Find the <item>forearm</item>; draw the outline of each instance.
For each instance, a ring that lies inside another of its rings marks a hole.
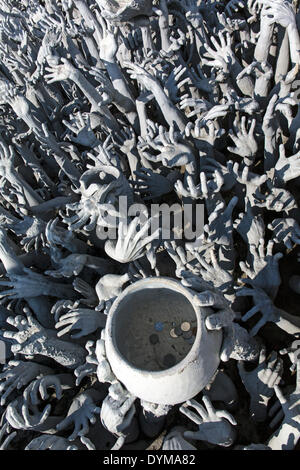
[[[77,46],[74,41],[71,37],[67,35],[65,39],[65,46],[68,50],[73,59],[75,63],[80,63],[84,65],[84,66],[88,68],[89,66],[88,62],[86,60]]]
[[[74,185],[75,187],[79,186],[80,173],[74,164],[70,161],[68,157],[60,148],[54,137],[50,135],[49,142],[50,149],[53,150],[53,156],[56,162],[61,169],[66,175]]]
[[[128,153],[127,157],[129,165],[132,178],[135,179],[136,177],[134,172],[138,169],[139,165],[139,156],[137,151],[132,150],[132,151]]]
[[[272,42],[273,30],[273,25],[270,25],[263,20],[263,18],[261,19],[260,28],[260,33],[254,53],[254,59],[259,62],[267,62],[270,48]]]
[[[39,177],[40,181],[42,181],[46,186],[50,188],[54,188],[55,184],[47,174],[45,170],[41,165],[35,154],[33,153],[31,149],[28,148],[24,145],[16,145],[22,158],[24,161],[26,166],[30,167],[35,175]]]
[[[71,80],[77,85],[87,98],[91,104],[94,108],[99,110],[99,103],[101,103],[102,99],[101,95],[99,94],[95,88],[85,77],[81,72],[77,69],[70,79]]]
[[[293,65],[299,64],[300,62],[300,39],[296,24],[297,23],[289,25],[287,29],[288,33],[290,48],[291,62],[292,60]]]
[[[137,98],[136,103],[136,108],[138,116],[140,128],[140,133],[141,137],[146,137],[147,135],[147,117],[146,104],[154,98],[154,95],[150,92],[149,91],[147,97],[143,96]]]
[[[180,131],[184,131],[185,127],[188,122],[187,118],[174,106],[166,95],[161,86],[157,83],[153,83],[151,90],[166,120],[170,127],[174,122],[179,126]]]
[[[43,295],[47,295],[53,297],[57,297],[57,298],[73,300],[77,298],[77,294],[75,290],[73,289],[72,285],[66,284],[61,284],[53,282],[52,282],[50,278],[44,283],[43,290]]]
[[[234,83],[237,83],[238,86],[244,95],[252,97],[253,95],[254,89],[254,85],[250,77],[246,76],[242,77],[239,81],[236,80],[238,75],[243,71],[242,67],[238,61],[235,56],[233,56],[230,68],[230,73]]]
[[[90,58],[90,60],[92,59],[93,66],[94,65],[100,64],[100,59],[96,41],[94,38],[87,35],[82,37],[82,44],[85,44],[87,50],[88,50]]]
[[[265,132],[264,158],[264,170],[265,172],[270,170],[275,167],[276,161],[276,150],[275,133],[271,133],[267,136]]]
[[[281,79],[282,81],[282,76],[284,76],[288,73],[289,65],[289,41],[287,29],[283,31],[279,31],[278,35],[282,34],[281,35],[279,39],[280,46],[279,47],[279,51],[276,63],[275,78],[275,83],[280,83]]]
[[[143,26],[140,28],[142,33],[142,37],[144,49],[147,51],[148,50],[155,50],[151,34],[151,30],[149,25],[145,26]]]
[[[7,272],[8,276],[11,274],[22,274],[23,272],[24,266],[15,253],[10,244],[9,240],[4,231],[0,230],[0,261],[2,262],[6,272]]]
[[[125,106],[124,111],[129,112],[135,110],[135,102],[131,92],[125,80],[122,72],[119,66],[116,62],[112,61],[103,61],[109,76],[114,87],[116,91],[117,104]]]
[[[138,115],[136,110],[134,102],[132,99],[125,96],[120,93],[116,90],[115,90],[113,102],[117,108],[118,108],[121,113],[126,114],[126,116],[129,122],[133,127],[136,132],[139,133],[140,131],[138,119]]]
[[[74,202],[73,198],[70,196],[61,196],[54,198],[44,202],[32,208],[32,212],[34,215],[38,215],[42,216],[42,215],[47,213],[48,212],[56,211],[56,209],[61,209],[59,208],[65,207],[66,204]]]
[[[34,129],[39,130],[40,128],[40,123],[34,117],[31,111],[30,107],[30,103],[25,97],[21,96],[17,96],[15,102],[11,105],[12,109],[20,119],[21,119],[27,124],[28,128],[34,130]],[[26,111],[20,111],[20,110],[23,106]]]
[[[196,42],[196,49],[200,58],[202,57],[204,52],[205,52],[204,46],[209,43],[209,41],[206,33],[203,27],[202,27],[198,30],[196,30],[194,29],[195,38]]]
[[[171,45],[172,44],[169,38],[170,36],[168,21],[168,17],[164,17],[162,14],[159,18],[159,24],[161,40],[161,49],[167,52]]]
[[[36,192],[24,179],[21,175],[16,172],[14,172],[10,175],[10,179],[9,179],[12,184],[16,184],[21,187],[25,198],[26,198],[28,204],[28,208],[34,206],[39,205],[43,200]]]
[[[101,106],[102,98],[95,88],[84,76],[78,69],[75,74],[70,78],[81,90],[87,98],[91,104],[94,109],[102,114],[105,123],[110,130],[118,130],[119,126],[116,120],[107,107],[108,106]]]
[[[63,341],[56,338],[50,337],[47,336],[45,340],[41,344],[41,351],[38,353],[52,359],[63,366],[70,369],[74,369],[81,365],[85,362],[85,358],[87,353],[86,350],[79,345],[74,343]]]
[[[115,263],[111,260],[93,256],[89,255],[87,255],[87,257],[86,266],[97,271],[98,273],[102,275],[115,272]]]
[[[263,104],[265,102],[265,98],[267,98],[270,84],[270,79],[266,78],[263,74],[261,77],[256,78],[254,89],[254,98],[259,104]]]

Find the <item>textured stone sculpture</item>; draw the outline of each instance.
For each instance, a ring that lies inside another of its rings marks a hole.
[[[299,381],[300,377],[299,262],[300,229],[299,200],[300,162],[300,73],[299,2],[286,0],[30,0],[20,2],[0,0],[0,450],[53,450],[162,449],[178,451],[205,449],[296,449],[300,434]]]

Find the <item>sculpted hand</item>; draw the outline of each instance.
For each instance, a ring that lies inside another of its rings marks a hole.
[[[269,193],[265,194],[261,194],[258,190],[254,195],[255,205],[259,207],[265,207],[267,210],[279,212],[285,211],[287,214],[290,210],[298,208],[296,201],[292,194],[288,191],[284,189],[271,186]]]
[[[171,168],[177,166],[191,165],[193,168],[195,164],[195,158],[192,147],[187,142],[183,140],[179,134],[175,132],[175,126],[171,125],[168,133],[163,126],[159,126],[159,136],[154,140],[148,139],[146,144],[160,153],[157,155],[153,155],[149,153],[143,152],[146,159],[155,162],[162,162],[164,166]]]
[[[263,289],[256,287],[250,288],[244,287],[236,292],[236,296],[252,296],[254,305],[242,318],[242,321],[245,322],[257,313],[260,312],[262,316],[260,320],[256,324],[250,331],[250,336],[255,336],[259,331],[266,323],[271,321],[276,323],[280,318],[278,313],[272,301]]]
[[[92,398],[88,393],[82,393],[73,400],[68,412],[67,417],[57,425],[57,430],[59,431],[67,429],[72,426],[74,426],[74,430],[68,438],[69,441],[73,441],[79,436],[83,436],[89,432],[89,423],[95,424],[96,420],[95,414],[100,413],[100,408],[96,406]]]
[[[75,339],[83,337],[88,335],[92,333],[100,328],[104,328],[106,321],[106,317],[103,313],[88,309],[79,308],[71,310],[67,313],[61,316],[55,326],[56,329],[62,328],[57,334],[58,338],[68,333],[78,330],[78,332],[70,335],[70,337]]]
[[[110,386],[108,395],[102,403],[101,412],[101,421],[104,427],[112,433],[118,435],[126,434],[126,430],[130,425],[136,412],[134,404],[136,397],[132,396],[127,390],[123,389],[120,383],[116,382]]]
[[[95,342],[90,340],[86,342],[85,348],[88,352],[88,354],[85,359],[85,364],[78,366],[74,371],[74,373],[76,377],[76,386],[79,386],[84,377],[91,375],[96,374],[98,363],[95,353]]]
[[[100,14],[98,10],[95,10],[98,22],[100,23],[101,29],[100,31],[97,27],[96,33],[98,37],[99,51],[99,55],[101,60],[109,62],[114,62],[118,47],[117,42],[117,28],[113,26],[110,22],[105,20]]]
[[[47,336],[47,330],[44,329],[33,316],[27,307],[24,311],[26,316],[18,315],[15,317],[7,317],[7,323],[8,323],[18,330],[17,332],[13,331],[4,331],[3,336],[7,338],[15,340],[18,344],[14,344],[10,347],[12,352],[26,355],[33,355],[37,354],[41,351],[43,342],[44,342]]]
[[[8,405],[6,413],[6,417],[8,422],[14,429],[31,430],[36,430],[36,431],[48,428],[47,421],[50,416],[51,410],[51,404],[46,405],[42,411],[39,410],[37,406],[32,405],[28,396],[27,396],[25,391],[24,393],[25,395],[18,398]],[[50,428],[51,426],[50,422],[49,424]]]
[[[283,410],[284,416],[284,423],[288,424],[297,431],[297,436],[299,435],[300,425],[300,414],[299,410],[300,404],[300,362],[297,362],[296,382],[296,386],[294,391],[289,395],[285,397],[282,392],[278,385],[274,385],[274,390],[278,399],[280,402]]]
[[[237,425],[236,421],[232,415],[226,411],[216,411],[213,406],[208,396],[204,395],[202,399],[205,406],[200,405],[196,400],[188,400],[185,404],[180,407],[180,411],[191,420],[198,425],[198,432],[185,431],[183,435],[188,439],[202,440],[209,443],[226,447],[231,446],[235,440],[236,434],[233,426]],[[188,407],[192,407],[196,412],[190,410]]]
[[[239,128],[237,121],[234,122],[233,127],[235,132],[235,136],[232,129],[228,132],[231,138],[235,144],[235,147],[228,147],[228,151],[236,154],[243,158],[246,165],[250,166],[253,162],[258,149],[258,146],[255,140],[254,135],[254,131],[256,123],[255,119],[252,120],[249,130],[249,133],[247,133],[246,124],[246,116],[242,116],[240,127]]]
[[[296,220],[292,218],[279,218],[274,220],[268,225],[268,229],[273,230],[273,235],[272,237],[275,243],[279,243],[283,242],[288,249],[290,249],[293,247],[293,243],[300,244],[300,228]]]
[[[0,429],[0,450],[7,450],[10,444],[17,434],[16,430],[12,433],[10,433],[10,426],[8,422],[6,422]]]
[[[42,374],[46,375],[52,372],[52,369],[34,362],[30,361],[17,361],[13,360],[8,363],[5,367],[0,375],[0,388],[1,398],[0,405],[4,406],[10,394],[16,390],[19,390],[27,385],[39,375]]]
[[[32,405],[37,406],[41,404],[43,400],[48,400],[50,397],[48,390],[54,388],[56,400],[60,400],[62,397],[62,392],[63,388],[68,388],[67,386],[63,387],[61,383],[60,376],[58,375],[46,375],[35,380],[31,382],[29,386],[26,389],[26,394],[30,397],[30,401]],[[74,386],[74,381],[72,380],[72,376],[68,376],[71,378],[71,382]]]
[[[245,212],[241,212],[236,219],[233,224],[234,228],[241,236],[245,242],[249,245],[253,245],[257,248],[260,243],[260,240],[264,238],[265,232],[265,225],[262,217],[258,215],[253,215],[250,201],[246,199],[246,203]]]
[[[250,396],[250,414],[256,422],[264,422],[267,416],[267,409],[269,401],[274,394],[274,385],[278,385],[281,380],[281,376],[283,372],[283,364],[282,359],[278,358],[277,353],[273,351],[268,361],[267,360],[265,347],[263,347],[260,352],[258,365],[252,371],[247,371],[243,363],[238,361],[238,367],[239,373],[244,385]]]
[[[295,14],[291,5],[288,1],[274,0],[276,1],[264,0],[260,0],[263,5],[262,16],[266,19],[269,24],[276,22],[286,29],[290,24],[296,25]]]
[[[81,272],[84,267],[87,260],[87,255],[81,254],[72,254],[58,261],[60,266],[57,270],[49,270],[45,271],[45,274],[55,278],[59,278],[66,277],[68,278],[73,276],[73,275],[77,276]]]
[[[189,272],[182,272],[182,284],[198,292],[194,299],[195,304],[204,307],[213,307],[217,312],[208,316],[205,323],[208,330],[218,330],[222,329],[223,335],[223,340],[220,352],[220,361],[227,362],[230,358],[238,360],[245,360],[250,361],[255,359],[258,354],[258,349],[257,344],[249,335],[246,330],[234,322],[236,315],[234,311],[230,308],[229,302],[220,291],[214,288],[200,277],[197,277]]]
[[[132,181],[132,183],[135,189],[141,196],[145,201],[153,199],[169,193],[173,190],[173,185],[171,181],[167,178],[161,175],[156,173],[152,170],[147,168],[142,168],[139,170],[134,172],[136,176],[136,180]]]
[[[243,278],[241,282],[246,282],[253,286],[262,289],[273,299],[276,297],[281,281],[278,262],[283,257],[283,253],[277,253],[273,255],[273,251],[274,241],[270,240],[267,245],[266,250],[264,244],[264,239],[261,239],[258,246],[250,245],[249,250],[252,258],[251,263],[252,267],[248,262],[239,262],[242,271],[248,276],[248,279]]]
[[[0,286],[10,287],[11,289],[0,292],[0,299],[7,300],[7,299],[11,300],[24,298],[25,295],[27,298],[36,297],[44,295],[51,295],[56,296],[55,289],[52,291],[54,284],[46,277],[41,274],[36,273],[30,269],[24,267],[23,270],[24,274],[21,275],[17,274],[10,274],[10,281],[0,281]]]
[[[200,172],[200,183],[196,186],[193,179],[190,175],[187,176],[186,181],[187,189],[183,184],[181,180],[175,181],[174,188],[178,194],[184,197],[190,197],[193,199],[205,199],[209,197],[215,193],[219,193],[222,186],[223,186],[224,180],[220,171],[216,170],[211,176],[213,176],[209,179],[205,172]]]
[[[235,206],[237,203],[238,199],[235,195],[228,204],[226,208],[224,202],[219,203],[208,219],[208,224],[204,226],[204,230],[208,235],[209,240],[221,245],[227,245],[227,246],[232,244],[232,232],[233,228],[232,217],[232,213]]]
[[[147,234],[153,220],[152,218],[149,218],[142,227],[140,216],[136,216],[127,226],[120,218],[118,229],[118,237],[117,241],[107,240],[105,244],[105,253],[112,258],[122,263],[125,263],[136,260],[144,255],[147,249],[147,245],[151,243],[154,240],[158,238],[161,230],[160,228],[156,229],[149,237]],[[140,230],[136,231],[139,225]]]
[[[25,450],[55,450],[53,451],[62,450],[78,450],[78,447],[74,445],[70,445],[69,441],[65,438],[60,436],[56,436],[45,434],[33,439],[25,448]]]
[[[279,145],[279,157],[276,163],[275,168],[275,180],[280,184],[284,184],[291,180],[292,180],[300,176],[300,151],[288,158],[287,159],[285,152],[285,148],[283,144]]]
[[[63,119],[62,122],[69,130],[72,134],[68,133],[67,136],[71,141],[76,143],[90,148],[95,146],[99,143],[92,129],[90,120],[90,116],[87,114],[82,115],[79,111],[70,123]]]
[[[55,65],[54,64],[50,67],[46,67],[45,70],[49,73],[45,75],[45,78],[48,84],[54,83],[59,81],[68,80],[73,80],[76,75],[76,69],[67,59],[63,58],[61,58],[61,64]]]
[[[214,49],[206,44],[204,46],[207,52],[203,55],[208,59],[203,59],[203,63],[207,65],[223,69],[227,71],[230,65],[234,58],[234,55],[232,49],[232,40],[229,34],[230,33],[226,33],[226,40],[222,32],[219,32],[218,36],[220,42],[218,42],[212,35],[210,39],[215,49]]]

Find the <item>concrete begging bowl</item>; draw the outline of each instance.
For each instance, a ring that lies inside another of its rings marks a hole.
[[[175,405],[193,397],[203,389],[211,379],[219,364],[219,352],[222,340],[222,331],[208,331],[205,326],[205,319],[208,314],[212,313],[211,309],[198,307],[193,304],[194,292],[183,286],[177,281],[168,278],[156,277],[141,280],[127,287],[112,305],[107,320],[105,336],[106,353],[112,369],[117,378],[122,382],[131,393],[144,400],[155,403]]]
[[[149,16],[152,14],[152,0],[96,0],[101,9],[102,15],[106,18],[111,21],[127,21],[137,16],[142,16],[140,15]]]

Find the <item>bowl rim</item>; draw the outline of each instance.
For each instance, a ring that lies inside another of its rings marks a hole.
[[[154,277],[140,280],[127,287],[115,300],[112,305],[109,312],[105,329],[105,343],[109,344],[108,353],[108,359],[110,362],[109,355],[111,347],[119,364],[125,364],[127,371],[129,367],[132,371],[140,376],[151,377],[155,376],[157,378],[175,374],[180,372],[196,359],[202,334],[201,308],[194,303],[193,299],[195,292],[184,286],[178,281],[174,279],[166,277]],[[166,288],[170,285],[169,289],[178,292],[178,289],[187,299],[193,308],[197,322],[197,332],[195,340],[191,348],[185,357],[180,362],[169,368],[159,371],[151,371],[138,368],[129,362],[121,353],[116,343],[116,338],[112,335],[113,331],[113,321],[115,313],[122,302],[128,293],[132,293],[138,287],[149,284],[156,284],[154,283],[161,284],[156,287]]]

